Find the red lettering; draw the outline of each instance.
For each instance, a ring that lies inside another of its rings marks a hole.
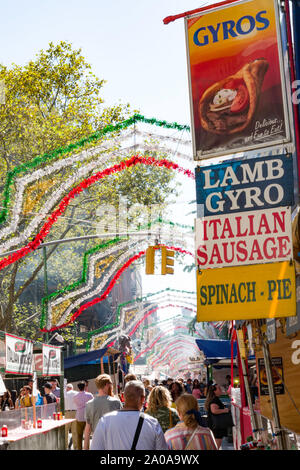
[[[277,249],[275,245],[275,239],[273,238],[267,238],[264,242],[263,246],[263,250],[265,258],[270,259],[272,259],[276,257],[276,249]],[[271,254],[269,256],[267,249],[267,244],[270,242],[274,243],[273,244],[273,246],[270,251],[271,251]]]
[[[224,223],[223,228],[222,234],[220,238],[222,239],[227,238],[233,238],[234,236],[233,232],[232,231],[229,218],[226,218]],[[224,232],[228,232],[229,233],[228,237],[225,236]]]
[[[222,259],[220,255],[219,249],[217,244],[214,244],[212,251],[211,258],[210,256],[209,264],[215,264],[213,258],[217,257],[217,262],[216,264],[222,264]]]
[[[261,229],[264,228],[266,229],[265,234],[270,234],[271,232],[267,219],[266,215],[264,214],[262,214],[260,221],[259,228],[257,232],[258,235],[263,233],[262,232]]]
[[[237,256],[237,260],[240,261],[245,261],[247,259],[248,255],[248,253],[246,247],[246,242],[244,241],[239,241],[237,244],[236,248]],[[238,255],[241,254],[244,256],[242,258]],[[245,248],[244,248],[240,245],[244,245]]]
[[[285,211],[281,212],[282,219],[280,219],[280,214],[276,212],[272,212],[274,223],[274,228],[273,233],[278,233],[276,221],[277,221],[280,227],[282,232],[285,232]]]
[[[257,254],[257,256],[256,260],[260,260],[263,259],[263,256],[262,256],[259,244],[257,240],[254,240],[251,252],[249,259],[250,260],[254,260],[254,254]]]
[[[230,243],[231,247],[231,252],[232,254],[231,259],[228,259],[227,252],[227,246],[230,244],[228,243],[222,243],[223,248],[224,260],[227,263],[232,263],[233,259],[234,261],[235,252],[234,248],[235,242],[232,242]]]
[[[209,222],[209,226],[213,225],[213,230],[214,234],[212,239],[214,240],[219,238],[217,232],[217,224],[221,224],[221,220],[219,219],[214,219]]]
[[[237,216],[239,217],[236,217],[237,227],[237,235],[236,233],[237,237],[239,237],[246,236],[248,231],[246,228],[242,234],[241,231],[241,221],[242,217],[241,216]]]
[[[207,233],[207,220],[204,220],[203,225],[203,241],[207,241],[208,240]]]
[[[202,245],[198,247],[197,252],[197,264],[201,266],[201,265],[205,265],[207,263],[208,257],[206,251],[207,248],[206,245]],[[204,259],[203,263],[199,258],[199,257]],[[203,251],[201,250],[205,250],[205,252]]]
[[[253,223],[254,215],[250,215],[248,216],[249,224],[249,231],[248,235],[251,236],[255,235],[253,228]]]
[[[278,257],[280,258],[288,256],[291,252],[291,248],[288,249],[287,244],[288,243],[290,243],[290,239],[288,236],[284,236],[282,237],[278,237],[278,246],[279,244],[278,253]],[[284,251],[285,249],[285,253]]]

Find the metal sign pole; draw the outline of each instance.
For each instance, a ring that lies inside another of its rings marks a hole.
[[[246,369],[245,361],[242,355],[243,354],[240,354],[240,358],[242,369],[244,381],[245,388],[248,404],[253,434],[255,439],[258,439],[259,434],[258,433],[258,429],[259,429],[257,417],[254,411],[250,390],[248,376]],[[242,350],[241,340],[240,339],[239,335],[237,335],[238,346],[240,351]]]
[[[269,394],[271,402],[272,412],[275,428],[275,434],[278,439],[278,446],[279,450],[286,450],[288,449],[285,437],[285,433],[281,426],[276,395],[275,392],[272,374],[272,369],[271,358],[268,344],[265,340],[262,333],[260,325],[259,324],[258,329],[261,340],[262,348],[264,359],[266,373],[268,385]]]
[[[44,296],[47,297],[48,295],[48,284],[47,265],[47,255],[46,248],[47,247],[43,246],[43,252],[44,272]],[[46,308],[46,328],[48,328],[48,304],[47,301],[45,306]],[[47,344],[49,341],[49,334],[47,331],[44,335],[45,341]]]

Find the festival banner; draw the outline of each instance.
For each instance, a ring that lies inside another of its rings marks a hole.
[[[280,31],[278,5],[276,0],[245,0],[229,5],[221,6],[185,18],[191,110],[194,160],[198,160],[226,154],[267,147],[291,141],[289,126],[291,121],[290,112],[287,102]]]
[[[269,263],[258,265],[241,266],[232,268],[216,269],[208,269],[197,274],[197,322],[244,320],[295,316],[296,312],[295,266],[288,261],[278,263]]]
[[[231,215],[226,214],[196,219],[195,224],[196,258],[197,266],[201,269],[214,268],[275,262],[287,260],[293,258],[291,211],[290,207],[280,207],[278,208],[247,212],[242,212]]]
[[[47,345],[49,344],[43,344],[42,348],[43,362],[43,376],[60,376],[61,374],[61,348],[57,346]]]
[[[6,361],[5,372],[10,374],[33,375],[33,342],[29,340],[22,338],[7,333],[5,334],[6,352]]]
[[[292,154],[286,154],[267,157],[238,160],[234,159],[223,163],[207,166],[198,166],[195,171],[196,181],[197,213],[198,217],[205,217],[220,214],[231,214],[237,212],[265,209],[282,206],[294,206],[293,165]]]

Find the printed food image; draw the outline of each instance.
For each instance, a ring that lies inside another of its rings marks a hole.
[[[280,376],[280,371],[278,371],[276,367],[272,367],[272,374],[273,382],[274,384],[278,384],[281,383],[282,379],[281,374]],[[260,380],[263,385],[268,385],[267,377],[265,368],[260,371]]]
[[[203,94],[199,103],[199,112],[202,127],[208,132],[216,134],[233,134],[244,130],[250,123],[254,115],[257,105],[263,81],[268,68],[268,62],[264,59],[258,59],[243,66],[237,73],[226,78],[216,83],[207,89]]]

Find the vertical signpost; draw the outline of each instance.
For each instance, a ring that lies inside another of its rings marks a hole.
[[[195,222],[195,242],[197,273],[197,321],[245,320],[294,316],[296,312],[296,287],[293,257],[291,209],[294,205],[293,190],[293,153],[295,149],[292,130],[293,122],[290,94],[292,88],[285,75],[279,19],[279,6],[277,0],[244,0],[235,2],[221,3],[195,14],[190,13],[185,16],[194,160],[198,161],[230,155],[229,161],[219,161],[208,166],[200,163],[196,170],[197,218]],[[272,399],[276,400],[268,361],[266,378]],[[281,432],[278,411],[274,405],[277,429]],[[279,441],[281,449],[285,444],[281,434]],[[260,157],[253,152],[261,152]]]

